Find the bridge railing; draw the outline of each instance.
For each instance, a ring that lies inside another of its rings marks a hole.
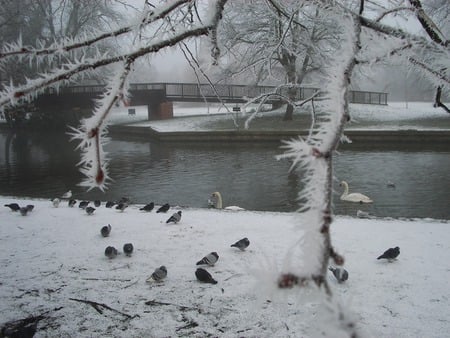
[[[247,98],[257,97],[263,94],[267,94],[275,91],[276,86],[256,86],[238,85],[216,84],[213,89],[209,84],[183,83],[136,83],[129,86],[131,91],[159,90],[164,91],[166,96],[169,100],[190,101],[203,101],[204,99],[218,101],[217,94],[222,101],[245,102]],[[349,91],[349,99],[351,103],[387,105],[387,93],[378,92],[356,91]],[[81,86],[60,87],[59,93],[91,93],[91,94],[104,92],[104,85],[87,85]],[[313,95],[319,89],[315,88],[302,87],[297,89],[296,99],[301,100],[305,99]],[[277,93],[287,96],[288,90],[287,86],[277,90]],[[268,103],[272,103],[280,99],[275,96],[268,99]],[[55,89],[49,89],[48,93],[53,94],[57,92]]]

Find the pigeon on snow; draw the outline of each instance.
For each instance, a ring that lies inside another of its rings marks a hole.
[[[122,203],[127,204],[127,205],[131,203],[131,199],[127,197],[122,197],[118,202],[118,204]]]
[[[95,200],[94,202],[94,206],[98,208],[99,207],[101,206],[101,201],[99,200]]]
[[[54,198],[52,201],[52,203],[55,208],[59,207],[60,201],[60,199],[58,198]]]
[[[26,207],[27,211],[29,212],[33,211],[34,207],[34,205],[30,204],[29,203]]]
[[[134,248],[132,243],[127,243],[125,244],[124,244],[123,248],[123,252],[124,252],[126,256],[131,256],[131,255],[133,252]]]
[[[105,205],[107,209],[108,208],[113,208],[111,207],[115,205],[115,202],[111,201],[107,201]]]
[[[74,205],[78,202],[74,199],[70,199],[68,202],[68,206],[70,207],[74,207]]]
[[[147,282],[158,282],[163,280],[167,275],[167,270],[165,266],[160,266],[162,267],[157,268],[152,274],[146,281]]]
[[[145,205],[145,206],[139,209],[139,210],[144,211],[151,212],[149,211],[153,210],[154,206],[154,203],[152,202]]]
[[[96,209],[92,207],[88,206],[89,207],[85,207],[87,208],[85,209],[88,215],[92,215]]]
[[[377,258],[378,260],[381,259],[386,259],[390,261],[396,259],[400,253],[400,250],[398,246],[397,247],[388,249],[381,255]]]
[[[110,233],[112,228],[110,224],[106,225],[108,226],[103,226],[100,231],[102,236],[104,237],[108,237]]]
[[[158,213],[163,212],[165,213],[166,212],[170,209],[170,205],[167,203],[163,205],[156,211]]]
[[[126,203],[119,203],[115,208],[116,210],[120,210],[122,213],[128,206],[128,204]]]
[[[329,269],[333,274],[335,276],[339,283],[341,283],[347,280],[349,275],[347,270],[346,270],[343,268],[338,267],[334,268],[333,267],[329,267]]]
[[[70,199],[72,196],[72,191],[70,190],[68,191],[61,196],[61,198],[66,199]]]
[[[81,201],[79,204],[79,208],[84,209],[86,209],[87,205],[88,207],[89,201]]]
[[[182,211],[178,211],[178,212],[173,214],[166,222],[167,223],[178,223],[181,219]]]
[[[231,245],[231,247],[235,247],[243,251],[249,246],[250,242],[247,237],[244,238]]]
[[[208,271],[202,268],[197,268],[197,270],[195,272],[196,278],[201,282],[215,284],[217,284],[217,282],[211,275]]]
[[[28,212],[28,208],[26,207],[21,207],[19,210],[21,215],[24,216],[26,216]]]
[[[109,258],[111,259],[116,257],[118,253],[116,248],[112,247],[114,246],[109,246],[107,247],[106,247],[105,251],[105,255]]]
[[[212,266],[216,263],[219,257],[220,256],[216,253],[218,252],[212,252],[208,254],[195,264],[197,265],[201,265],[206,264]]]
[[[8,207],[12,210],[10,211],[18,211],[20,210],[20,206],[16,203],[9,203],[11,204],[6,204],[3,206]]]

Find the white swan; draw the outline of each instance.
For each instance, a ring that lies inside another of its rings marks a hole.
[[[213,192],[211,196],[211,199],[208,200],[208,204],[210,207],[218,209],[233,210],[237,211],[242,210],[246,210],[242,208],[237,206],[230,206],[223,208],[222,198],[220,192]]]
[[[365,195],[360,193],[350,193],[349,195],[349,189],[347,181],[343,181],[339,184],[344,187],[344,191],[340,198],[341,200],[345,201],[361,203],[371,203],[374,201]]]

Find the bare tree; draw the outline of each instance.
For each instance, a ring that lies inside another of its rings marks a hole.
[[[229,5],[224,16],[220,37],[224,50],[223,57],[224,61],[223,72],[226,78],[236,78],[241,81],[245,76],[245,81],[249,84],[249,79],[255,84],[274,83],[280,85],[288,100],[284,120],[292,120],[294,109],[293,103],[296,99],[298,88],[310,74],[319,74],[323,69],[322,62],[326,56],[336,50],[337,42],[334,38],[335,34],[328,22],[328,17],[324,17],[320,14],[316,5],[289,1],[238,1]]]

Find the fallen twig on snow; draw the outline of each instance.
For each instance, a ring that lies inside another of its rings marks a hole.
[[[115,309],[105,304],[96,302],[95,301],[85,300],[73,298],[69,298],[69,300],[75,301],[87,304],[92,306],[98,313],[103,314],[103,309],[107,309],[114,312],[119,314],[127,318],[128,319],[132,319],[140,316],[136,314],[137,315],[132,316],[130,315]]]

